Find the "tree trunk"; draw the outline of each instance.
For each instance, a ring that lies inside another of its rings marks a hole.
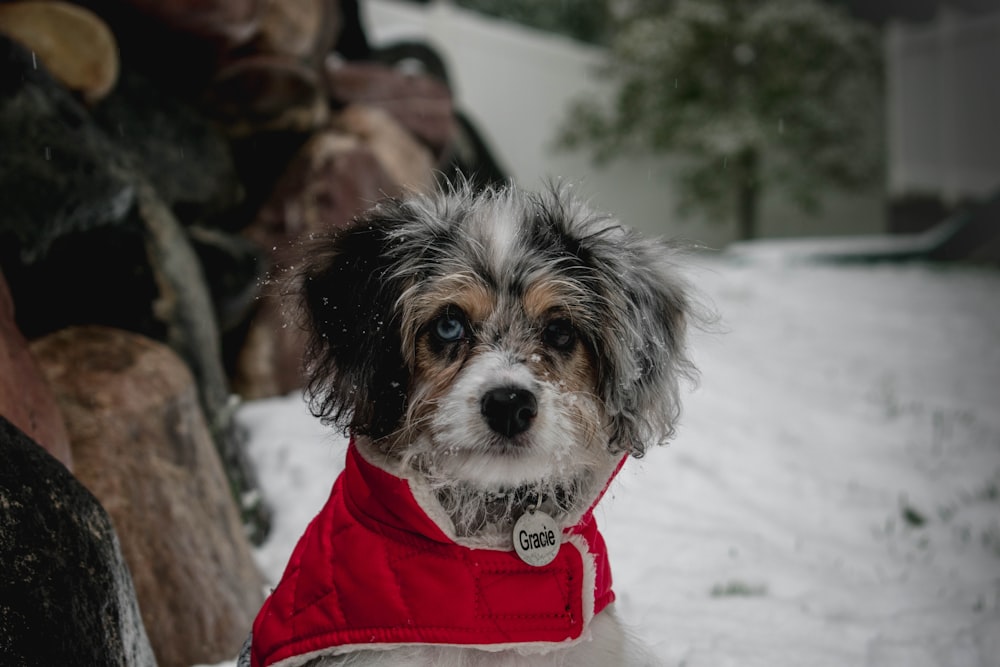
[[[737,205],[738,239],[744,241],[754,239],[757,235],[757,210],[759,190],[758,177],[759,161],[757,151],[753,149],[746,149],[737,157],[737,178],[738,200]]]

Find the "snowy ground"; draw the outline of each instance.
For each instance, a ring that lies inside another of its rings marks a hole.
[[[703,380],[687,397],[684,419],[675,443],[627,466],[597,512],[610,548],[620,612],[671,666],[852,667],[994,667],[1000,665],[1000,271],[912,266],[841,267],[788,263],[771,255],[765,260],[747,257],[698,259],[691,276],[722,318],[714,333],[697,333],[692,343]],[[252,433],[251,455],[260,467],[264,490],[276,510],[274,536],[256,553],[267,576],[276,580],[302,528],[322,504],[342,463],[344,441],[309,417],[299,396],[246,404],[239,417]]]

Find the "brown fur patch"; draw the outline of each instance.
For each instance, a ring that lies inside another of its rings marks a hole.
[[[406,421],[412,436],[420,432],[422,426],[438,407],[439,401],[450,388],[463,364],[464,354],[450,362],[431,351],[425,338],[418,341],[413,379],[414,392],[411,398]]]
[[[548,314],[555,310],[568,310],[572,308],[572,304],[581,298],[575,285],[566,282],[547,280],[541,280],[533,283],[526,290],[523,299],[523,303],[526,314],[531,319],[538,320],[547,319]]]
[[[538,377],[550,377],[567,391],[593,393],[597,387],[592,353],[579,338],[575,347],[568,357],[547,349],[539,339],[539,352],[528,365]],[[578,289],[574,284],[560,281],[540,280],[530,285],[525,292],[523,299],[524,312],[529,320],[535,322],[540,329],[553,320],[563,318],[573,323],[586,315],[574,307],[579,301]]]
[[[482,321],[496,308],[496,301],[493,294],[477,276],[470,274],[451,274],[437,280],[427,290],[416,284],[407,291],[413,293],[412,297],[404,298],[402,334],[403,355],[413,371],[417,370],[417,348],[420,343],[417,339],[419,331],[446,306],[452,305],[463,311],[470,322]]]

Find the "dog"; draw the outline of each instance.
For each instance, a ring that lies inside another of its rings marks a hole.
[[[672,438],[680,412],[679,385],[696,374],[684,344],[693,312],[691,291],[678,268],[682,247],[644,238],[574,197],[566,185],[535,193],[511,185],[477,191],[460,182],[435,195],[385,200],[357,218],[349,228],[313,236],[293,274],[308,336],[306,393],[313,413],[351,436],[346,467],[325,506],[296,547],[282,581],[262,607],[239,665],[402,666],[625,665],[656,662],[615,616],[607,554],[592,511],[624,461]]]

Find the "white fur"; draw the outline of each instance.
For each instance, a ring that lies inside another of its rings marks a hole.
[[[324,657],[308,663],[286,661],[275,667],[296,667],[304,663],[310,667],[654,667],[661,664],[621,623],[612,605],[594,619],[590,625],[590,637],[566,648],[540,653],[528,653],[514,649],[492,651],[446,646],[411,646],[375,651],[360,651],[344,655]]]
[[[462,371],[435,412],[429,426],[433,451],[443,455],[434,457],[435,468],[430,471],[458,481],[474,482],[485,487],[513,486],[536,483],[546,479],[572,479],[596,464],[594,452],[602,453],[605,438],[598,433],[590,432],[563,408],[566,403],[574,401],[593,403],[593,396],[564,393],[554,379],[535,377],[525,365],[517,362],[501,351],[476,356]],[[488,390],[506,386],[522,388],[532,392],[538,401],[538,414],[530,429],[518,437],[523,441],[518,455],[497,455],[495,441],[499,439],[480,415],[480,399]],[[597,415],[597,406],[593,405],[591,412]]]

